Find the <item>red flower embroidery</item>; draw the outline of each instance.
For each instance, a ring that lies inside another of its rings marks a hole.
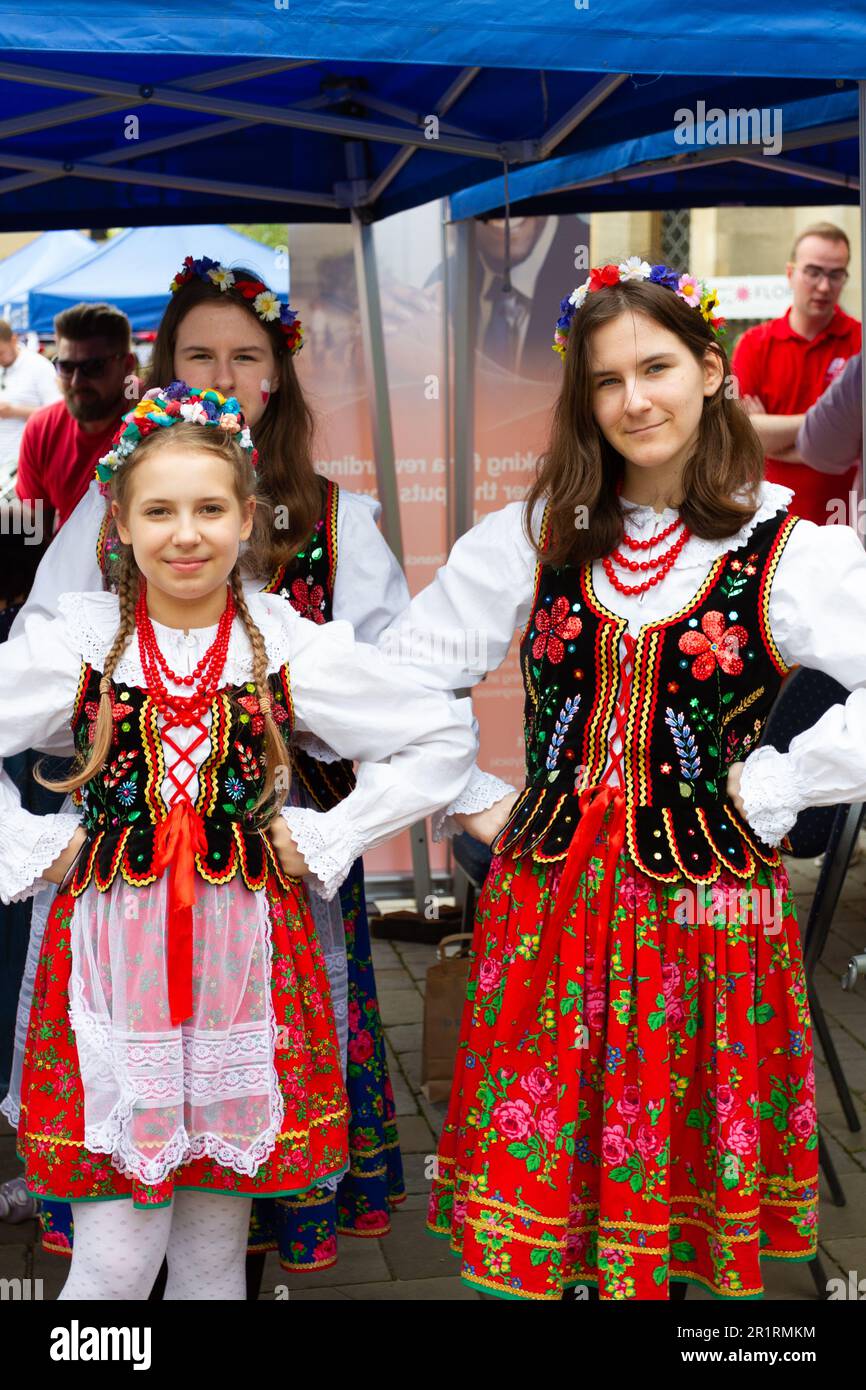
[[[561,663],[565,653],[565,642],[578,636],[582,628],[581,619],[571,616],[569,600],[561,595],[553,603],[549,613],[546,608],[539,609],[534,618],[534,623],[537,633],[532,649],[532,656],[539,661],[545,654],[552,663]]]
[[[88,738],[89,743],[93,744],[97,719],[99,713],[100,701],[85,703],[85,712],[89,721]],[[129,712],[128,705],[112,701],[111,706],[113,723],[117,723],[128,716]]]
[[[254,735],[260,734],[264,728],[264,720],[257,697],[249,695],[239,697],[238,703],[252,716],[250,728]],[[284,723],[288,717],[285,708],[274,701],[271,707],[272,715],[277,725]]]
[[[748,633],[744,627],[737,625],[726,628],[724,615],[716,610],[705,613],[701,621],[702,632],[690,631],[681,636],[678,644],[681,651],[696,657],[692,665],[692,675],[701,680],[711,677],[717,665],[728,675],[739,675],[743,669],[743,662],[738,653],[740,647],[748,641]]]
[[[326,620],[321,608],[324,598],[324,591],[321,585],[316,584],[308,585],[304,579],[296,579],[291,586],[290,603],[300,615],[319,624],[324,624]]]

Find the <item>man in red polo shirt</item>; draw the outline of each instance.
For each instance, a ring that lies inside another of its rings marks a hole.
[[[739,389],[766,450],[765,477],[793,489],[792,511],[819,524],[826,524],[834,499],[846,498],[854,482],[856,467],[843,476],[819,472],[801,461],[792,446],[800,422],[774,418],[803,415],[861,348],[861,324],[841,309],[837,302],[848,275],[850,247],[846,233],[831,223],[819,223],[805,229],[796,239],[786,271],[792,290],[793,305],[782,317],[748,329],[738,342],[731,361]]]
[[[39,504],[46,510],[45,531],[50,532],[52,515],[60,529],[85,493],[93,477],[97,460],[108,450],[123,413],[134,405],[136,387],[129,320],[120,310],[106,303],[82,303],[60,313],[55,319],[57,354],[54,364],[64,399],[33,414],[26,423],[20,442],[16,491],[20,500]]]

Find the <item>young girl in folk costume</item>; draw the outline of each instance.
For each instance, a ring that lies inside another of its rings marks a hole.
[[[755,1298],[764,1290],[760,1259],[807,1260],[815,1254],[818,1159],[811,1032],[797,921],[778,845],[803,807],[866,797],[866,694],[859,688],[782,753],[756,746],[783,677],[797,662],[824,671],[850,688],[866,686],[866,557],[853,530],[817,527],[787,514],[790,491],[761,481],[761,445],[726,387],[729,372],[710,293],[689,275],[634,259],[600,269],[564,303],[556,334],[565,369],[550,446],[529,499],[487,517],[456,544],[448,563],[384,643],[391,652],[418,652],[419,638],[465,630],[484,631],[488,663],[482,670],[443,664],[424,673],[427,682],[468,687],[502,660],[517,627],[525,692],[526,788],[462,823],[494,846],[491,870],[478,906],[475,947],[451,1100],[439,1147],[428,1225],[452,1244],[466,1282],[497,1297],[550,1300],[577,1284],[597,1285],[602,1299],[667,1299],[673,1281],[694,1282],[724,1297]]]
[[[348,619],[360,641],[373,642],[410,600],[403,574],[377,527],[378,506],[368,497],[343,491],[313,471],[312,420],[293,362],[304,338],[296,314],[247,270],[228,270],[208,258],[187,258],[172,285],[172,297],[158,332],[148,378],[151,386],[178,376],[196,388],[211,385],[240,401],[258,450],[260,491],[278,511],[268,517],[261,511],[243,556],[245,587],[275,593],[316,623]],[[351,1108],[351,1166],[335,1195],[333,1182],[298,1198],[255,1202],[249,1248],[260,1253],[277,1246],[284,1269],[326,1268],[337,1260],[336,1233],[378,1237],[390,1228],[390,1208],[405,1197],[395,1114],[373,972],[361,860],[357,861],[333,903],[314,899],[313,912],[330,979]],[[58,595],[68,589],[96,589],[110,568],[114,544],[99,489],[95,483],[48,552],[16,633],[34,611],[56,615]],[[352,766],[309,738],[296,744],[292,801],[330,810],[352,789]],[[47,900],[43,894],[34,909],[34,932],[19,1014],[23,1039]],[[45,1218],[47,1248],[69,1252],[69,1212],[52,1207]],[[17,1119],[14,1093],[4,1106],[9,1119]],[[262,1253],[251,1281],[261,1277]]]
[[[56,621],[34,617],[23,636],[5,645],[0,671],[0,754],[11,754],[53,733],[69,715],[80,765],[60,789],[77,789],[84,816],[33,817],[13,804],[1,820],[0,879],[4,901],[28,892],[37,880],[66,881],[55,901],[42,947],[24,1065],[19,1146],[31,1191],[77,1203],[73,1261],[64,1299],[146,1298],[167,1249],[169,1298],[242,1298],[251,1196],[299,1193],[348,1166],[347,1103],[329,985],[300,874],[331,898],[358,854],[459,792],[471,768],[475,739],[446,697],[419,687],[353,638],[348,624],[314,625],[272,594],[245,595],[236,561],[254,526],[253,448],[236,401],[174,383],[131,411],[99,473],[110,482],[118,537],[118,593],[64,594]],[[342,757],[362,757],[355,790],[327,813],[279,803],[295,729],[322,738]]]

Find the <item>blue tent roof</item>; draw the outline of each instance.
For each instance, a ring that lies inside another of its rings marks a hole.
[[[223,9],[206,0],[156,0],[146,6],[100,0],[31,0],[16,13],[4,15],[0,66],[0,227],[125,226],[238,220],[345,221],[354,209],[369,221],[489,181],[507,159],[510,169],[672,129],[676,108],[701,100],[723,107],[776,107],[837,94],[837,80],[866,79],[866,14],[847,0],[826,0],[816,21],[813,0],[792,0],[768,12],[749,0],[696,0],[686,11],[628,0],[590,0],[587,9],[532,0],[511,7],[494,0],[404,0],[395,14],[392,0],[311,0],[281,8],[282,0],[234,0]]]
[[[207,0],[150,0],[147,5],[99,0],[27,0],[16,14],[3,14],[4,46],[38,52],[242,55],[407,65],[416,72],[420,66],[474,65],[553,70],[664,72],[669,74],[713,72],[759,76],[799,74],[866,78],[863,20],[849,0],[824,0],[818,12],[813,0],[786,0],[785,6],[756,6],[753,0],[694,0],[688,7],[645,4],[645,0],[589,0],[581,7],[571,1],[553,7],[548,0],[525,0],[511,6],[496,0],[406,0],[396,8],[391,0],[305,0],[301,7],[284,0],[233,0],[223,8]]]
[[[699,206],[859,203],[859,154],[857,138],[858,92],[852,83],[842,90],[788,102],[783,95],[768,95],[764,107],[778,112],[777,123],[785,147],[765,155],[760,144],[713,145],[707,141],[714,108],[726,112],[720,101],[705,99],[706,122],[694,130],[694,144],[679,143],[668,112],[643,111],[640,135],[623,138],[611,106],[606,106],[606,125],[587,120],[571,153],[512,171],[508,181],[508,202],[523,215]],[[450,212],[455,219],[501,214],[505,199],[504,179],[496,177],[454,194]],[[772,117],[768,115],[767,135],[772,135]]]
[[[44,233],[0,261],[0,315],[8,320],[16,331],[21,332],[28,328],[27,301],[28,291],[39,282],[92,256],[98,251],[98,245],[75,229]]]
[[[141,228],[124,231],[103,244],[97,255],[58,278],[37,285],[29,294],[30,326],[43,333],[51,333],[54,315],[71,305],[86,300],[108,300],[126,313],[135,331],[156,329],[169,299],[169,286],[186,255],[209,256],[229,267],[241,265],[254,271],[281,295],[288,296],[288,256],[223,226],[184,226]]]

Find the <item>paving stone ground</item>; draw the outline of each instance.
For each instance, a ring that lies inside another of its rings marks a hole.
[[[268,1256],[261,1298],[272,1301],[278,1286],[285,1285],[292,1300],[479,1300],[480,1296],[458,1279],[455,1260],[443,1242],[429,1237],[424,1228],[428,1185],[424,1161],[435,1152],[435,1137],[444,1118],[445,1105],[431,1105],[420,1092],[421,1035],[426,971],[435,956],[435,947],[416,943],[374,942],[373,951],[406,1174],[407,1199],[393,1214],[392,1230],[386,1238],[364,1240],[340,1237],[340,1257],[334,1269],[295,1277],[282,1272],[275,1255]],[[833,1206],[823,1175],[821,1185],[820,1249],[827,1277],[866,1276],[866,983],[849,994],[840,989],[839,978],[851,954],[866,949],[866,853],[850,870],[827,946],[817,970],[817,988],[851,1088],[861,1129],[851,1133],[821,1055],[816,1060],[818,1103],[823,1132],[847,1198],[844,1208]],[[35,1222],[13,1227],[0,1221],[0,1277],[42,1278],[44,1299],[54,1299],[65,1278],[66,1262],[39,1250]],[[807,1265],[777,1262],[764,1265],[769,1300],[812,1300],[817,1294]],[[788,866],[801,920],[806,920],[818,871],[811,861],[790,860]],[[11,1129],[0,1118],[0,1182],[18,1171]],[[708,1292],[691,1288],[688,1297],[698,1301],[711,1298]]]

